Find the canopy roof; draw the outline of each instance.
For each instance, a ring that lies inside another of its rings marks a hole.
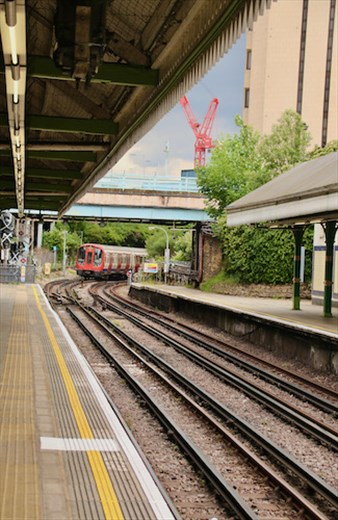
[[[271,226],[302,224],[338,220],[338,151],[300,164],[231,204],[227,208],[227,225],[234,226],[245,224],[266,223]]]
[[[27,210],[55,210],[62,214],[82,195],[115,165],[118,160],[223,56],[246,28],[253,26],[254,20],[273,0],[0,0],[0,209],[18,208],[20,216]]]

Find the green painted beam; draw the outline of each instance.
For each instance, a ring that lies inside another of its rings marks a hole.
[[[10,179],[12,180],[1,180],[0,187],[0,191],[4,190],[8,190],[9,189],[13,191],[15,190],[15,186],[14,179]]]
[[[96,162],[97,156],[95,152],[87,151],[62,151],[56,150],[58,151],[49,150],[51,151],[43,150],[27,150],[26,155],[27,158],[45,158],[51,160],[69,161],[80,162]]]
[[[17,208],[17,203],[15,198],[11,197],[5,197],[1,196],[0,199],[0,208],[3,209]]]
[[[80,171],[74,170],[55,170],[47,168],[32,168],[26,165],[26,170],[25,174],[28,179],[37,178],[63,179],[68,180],[72,180],[81,179],[82,175]],[[13,169],[10,167],[2,166],[0,170],[0,177],[11,175],[13,175]]]
[[[46,183],[42,184],[38,183],[26,182],[25,187],[26,191],[29,192],[31,191],[44,192],[46,195],[54,193],[60,193],[67,194],[72,192],[72,188],[73,187],[68,184],[54,184]]]
[[[75,118],[70,118],[46,116],[27,115],[25,121],[26,127],[35,130],[36,130],[71,133],[79,133],[99,135],[103,135],[107,134],[112,135],[116,134],[118,130],[118,125],[110,120],[85,119]]]
[[[97,74],[93,79],[94,82],[107,83],[111,83],[119,85],[136,86],[157,86],[159,79],[159,71],[145,67],[117,64],[102,63]]]
[[[34,195],[33,195],[26,191],[25,196],[25,201],[27,200],[41,202],[48,204],[51,202],[55,202],[56,203],[59,201],[66,200],[67,196],[65,195],[53,195],[49,194],[47,196],[46,193],[38,193],[40,194],[34,193]]]
[[[62,184],[56,183],[58,184],[42,183],[44,184],[38,183],[34,183],[27,181],[25,184],[25,190],[35,191],[52,192],[61,192],[70,193],[72,190],[72,186],[68,184]],[[13,180],[5,180],[7,181],[2,180],[0,186],[0,190],[5,189],[14,189],[14,184]]]
[[[0,126],[5,127],[3,126],[7,127],[8,125],[8,117],[6,113],[0,113]]]
[[[96,152],[86,151],[69,151],[37,150],[26,150],[26,159],[42,158],[50,160],[70,161],[79,162],[95,162],[97,158]],[[0,156],[10,156],[12,151],[8,150],[0,150]],[[51,147],[53,146],[51,143]]]
[[[91,119],[69,118],[62,117],[27,115],[25,121],[25,127],[35,130],[59,132],[72,133],[78,133],[100,135],[115,135],[118,131],[118,124],[108,119],[99,120],[97,119]],[[0,116],[0,126],[8,126],[7,114],[3,112]]]
[[[107,83],[119,85],[136,86],[157,86],[158,82],[159,74],[158,70],[154,70],[146,67],[112,63],[101,63],[97,74],[91,80],[92,83]],[[64,73],[60,68],[56,66],[54,62],[51,58],[43,56],[28,56],[28,75],[31,77],[36,77],[44,79],[52,79],[59,80],[74,81],[70,74]]]
[[[54,195],[50,193],[44,193],[38,194],[36,193],[32,194],[29,192],[25,192],[25,206],[27,206],[27,201],[31,203],[34,202],[41,204],[42,202],[44,207],[48,208],[49,204],[53,204],[59,208],[61,202],[67,200],[67,195],[60,194]],[[3,192],[0,198],[0,206],[3,207],[8,205],[8,203],[14,203],[14,207],[16,207],[16,202],[15,193],[13,190],[12,192],[8,191],[5,195]]]
[[[60,208],[60,203],[58,202],[47,202],[40,200],[32,200],[28,198],[28,199],[25,200],[25,204],[24,205],[25,209],[42,210],[43,210],[50,211],[48,210],[58,211]],[[11,206],[14,207],[16,206]]]
[[[8,166],[0,166],[0,177],[13,177],[14,175],[14,171],[12,167]]]

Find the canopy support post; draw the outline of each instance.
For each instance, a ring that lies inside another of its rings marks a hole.
[[[326,245],[325,272],[324,288],[324,292],[323,313],[324,317],[332,317],[332,297],[333,275],[333,249],[335,236],[337,228],[337,222],[333,221],[331,222],[321,223],[325,233]]]
[[[301,258],[301,248],[304,229],[303,227],[298,227],[292,229],[295,241],[294,256],[294,266],[293,289],[293,310],[300,310],[300,280]]]

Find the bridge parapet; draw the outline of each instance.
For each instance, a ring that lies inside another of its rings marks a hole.
[[[155,175],[151,176],[139,175],[133,175],[118,174],[114,175],[110,175],[100,180],[95,186],[95,188],[122,190],[160,191],[173,192],[197,193],[198,189],[196,179],[195,177],[187,177],[177,178],[166,176],[159,176]]]
[[[179,192],[146,192],[139,190],[119,190],[98,188],[94,188],[91,192],[87,192],[77,203],[82,204],[102,206],[124,206],[133,207],[172,208],[177,208],[205,210],[205,199],[200,193],[190,193],[190,194]]]

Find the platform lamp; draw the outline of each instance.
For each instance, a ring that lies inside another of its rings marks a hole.
[[[156,226],[151,226],[147,229],[152,230],[156,230],[158,229],[164,232],[166,236],[166,245],[164,257],[165,261],[164,262],[164,283],[167,284],[167,274],[169,273],[170,255],[169,241],[169,237],[168,233],[164,228]]]

